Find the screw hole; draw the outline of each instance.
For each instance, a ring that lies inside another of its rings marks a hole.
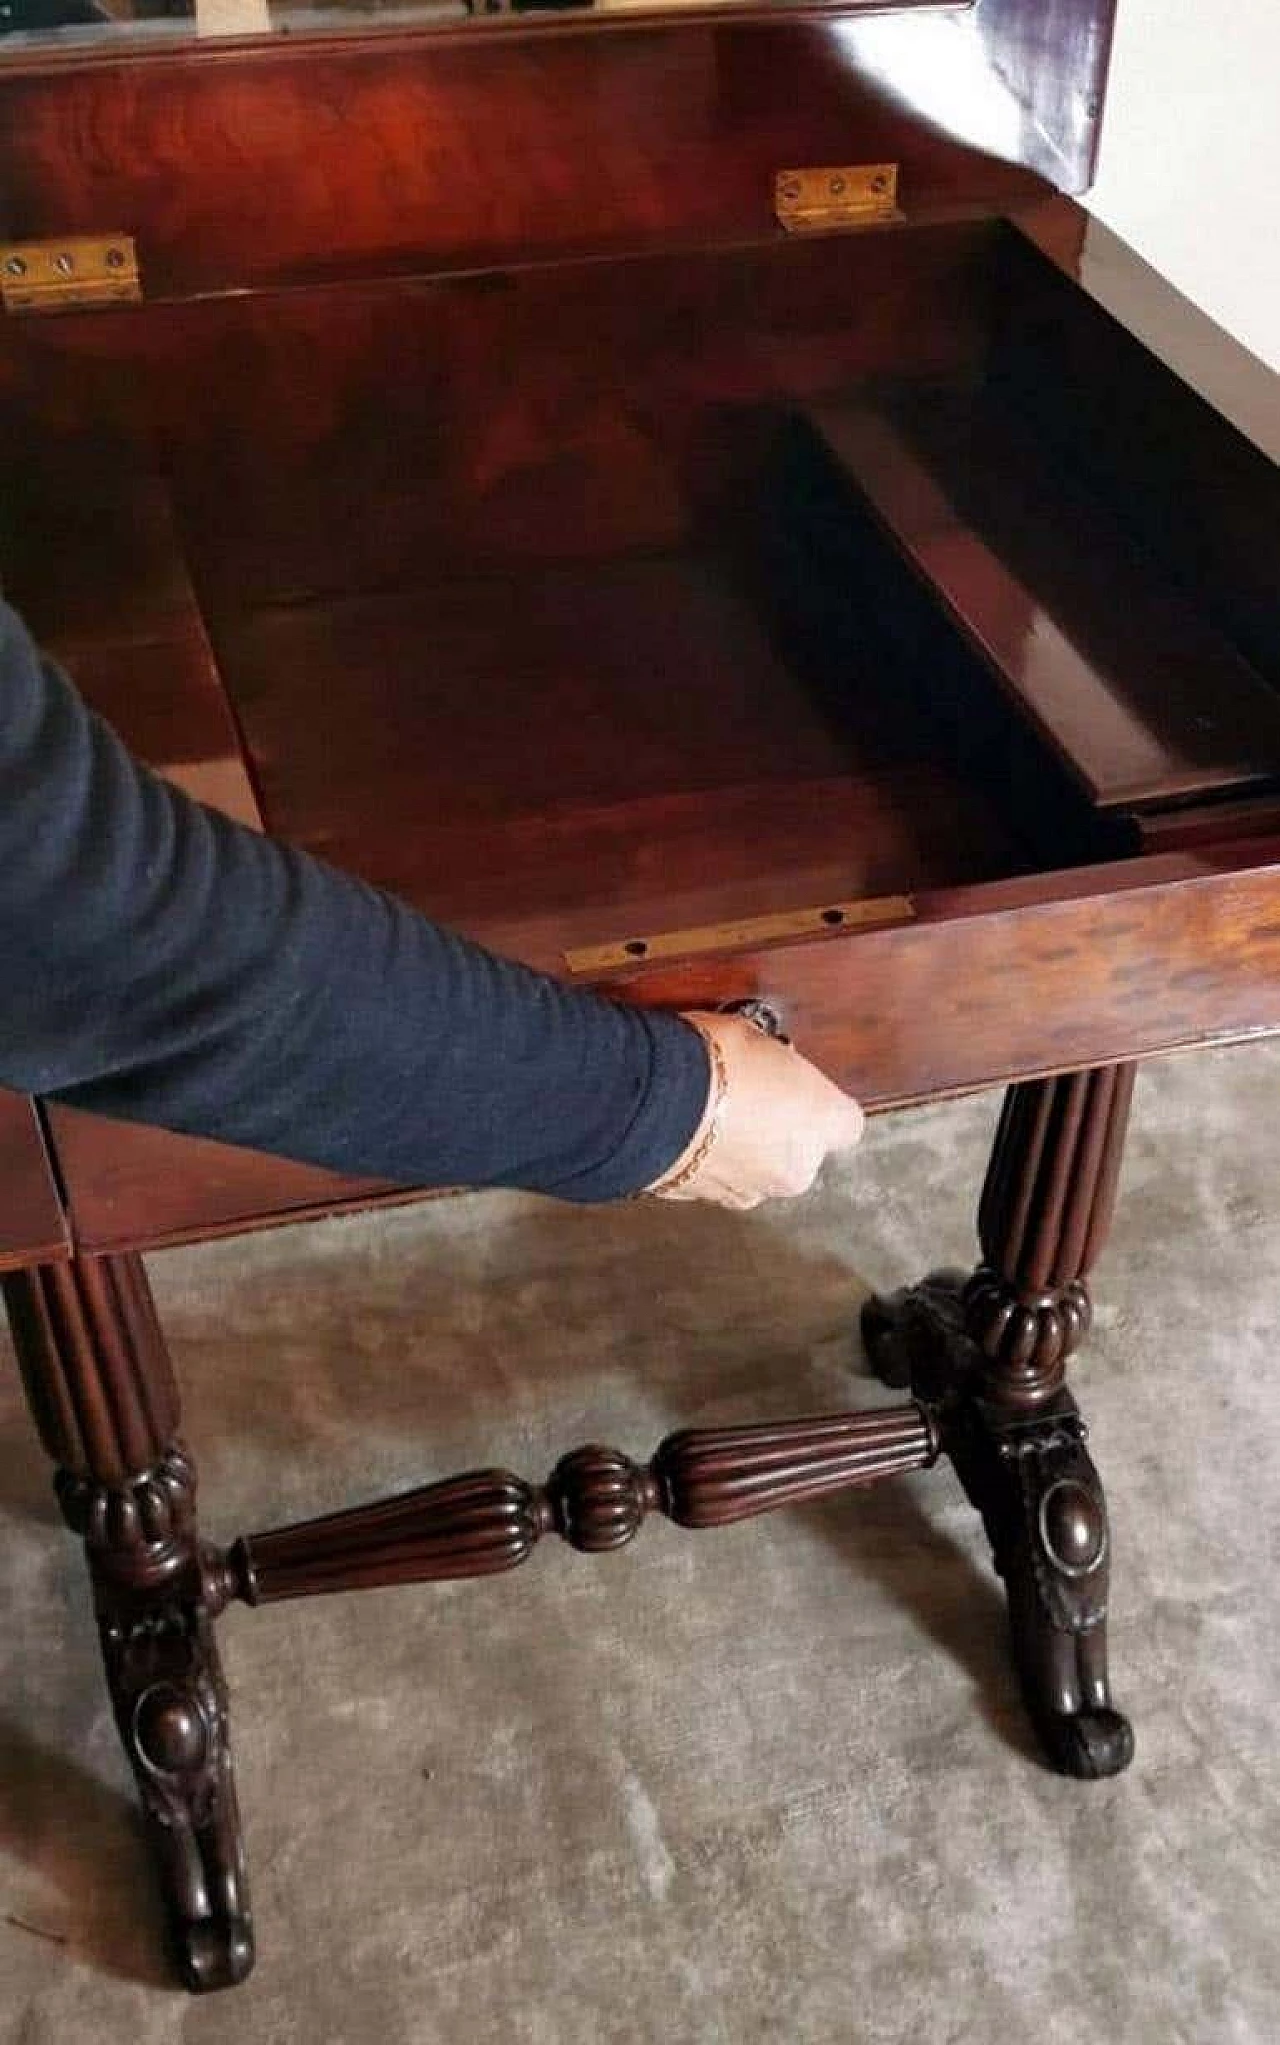
[[[837,908],[830,908],[822,911],[821,920],[825,923],[832,926],[838,926],[843,924],[845,920],[845,912]]]
[[[642,957],[646,955],[648,950],[647,940],[636,939],[625,942],[623,949],[629,955],[636,957]]]

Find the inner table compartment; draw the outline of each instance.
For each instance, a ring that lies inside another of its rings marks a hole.
[[[819,581],[779,555],[774,501],[778,444],[795,406],[873,388],[889,374],[962,392],[979,380],[989,328],[990,223],[905,234],[538,270],[424,286],[297,294],[208,311],[189,324],[204,402],[171,402],[164,428],[176,502],[215,651],[272,828],[461,926],[551,965],[577,943],[1015,875],[1097,852],[1097,834],[1042,829],[1050,804],[1009,799],[905,684],[908,632],[852,637],[804,629],[825,608]],[[887,587],[888,548],[868,531],[866,568],[879,610],[918,606],[917,594]],[[946,681],[979,716],[987,682],[972,664],[952,661]],[[1036,785],[1056,782],[1055,764],[1036,756]]]
[[[569,945],[858,897],[903,894],[1085,862],[1121,849],[1123,833],[958,620],[936,577],[910,560],[905,525],[871,499],[856,455],[834,486],[832,519],[814,519],[814,422],[850,407],[882,421],[940,411],[980,431],[1009,287],[999,224],[990,221],[709,253],[563,265],[473,277],[282,292],[74,320],[15,342],[30,519],[12,547],[14,596],[91,648],[95,608],[128,641],[129,506],[162,496],[164,545],[177,551],[183,620],[190,594],[268,826],[448,919],[553,965]],[[79,460],[111,533],[48,565]],[[153,699],[116,658],[98,700],[130,738]],[[147,728],[152,758],[182,760],[181,736]],[[157,568],[157,616],[174,599]],[[1052,512],[1054,466],[1040,465]]]
[[[856,637],[867,619],[911,605],[900,573],[887,572],[879,590],[866,571],[880,537],[898,557],[917,590],[916,637],[932,649],[905,662],[907,674],[967,659],[986,675],[1008,712],[1040,745],[1099,821],[1274,791],[1280,774],[1280,699],[1231,638],[1084,478],[1062,461],[993,379],[975,391],[907,385],[799,409],[783,434],[770,499],[800,577],[809,572],[827,588],[834,617],[847,612]],[[948,721],[948,694],[926,680],[924,713]],[[967,711],[953,734],[964,751],[976,728]]]
[[[1239,369],[1230,361],[1234,345],[1218,332],[1194,333],[1200,317],[1189,311],[1193,330],[1182,343],[1189,373],[1201,372],[1213,403],[1154,359],[1142,341],[1012,227],[1004,224],[992,240],[992,323],[984,380],[993,397],[1036,437],[1044,464],[1099,502],[1160,578],[1234,646],[1273,692],[1280,693],[1280,402],[1266,408],[1252,399],[1258,365],[1241,351]],[[1169,315],[1165,287],[1149,299],[1138,259],[1119,268],[1106,238],[1096,258],[1090,233],[1080,262],[1086,280],[1097,265],[1101,289],[1131,307],[1136,326],[1151,321],[1156,339]],[[1254,438],[1231,422],[1235,414],[1247,419]]]

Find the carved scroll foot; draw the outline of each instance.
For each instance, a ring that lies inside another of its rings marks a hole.
[[[187,1988],[199,1992],[236,1985],[252,1970],[254,1951],[240,1820],[229,1746],[227,1697],[212,1621],[225,1602],[225,1585],[213,1551],[200,1544],[195,1521],[195,1469],[184,1447],[173,1441],[159,1463],[122,1485],[108,1486],[61,1472],[56,1487],[67,1523],[84,1538],[93,1586],[107,1685],[118,1730],[137,1783],[178,1970]]]
[[[976,1286],[958,1272],[939,1272],[912,1288],[866,1303],[862,1329],[872,1367],[886,1381],[928,1401],[938,1417],[942,1445],[985,1525],[997,1571],[1005,1581],[1014,1654],[1027,1709],[1047,1757],[1059,1772],[1091,1780],[1123,1771],[1134,1755],[1133,1728],[1110,1702],[1106,1637],[1110,1542],[1105,1497],[1096,1468],[1084,1447],[1086,1431],[1073,1398],[1063,1390],[1029,1416],[1003,1408],[985,1395],[987,1359],[969,1332]]]
[[[875,1375],[891,1388],[915,1391],[915,1396],[926,1397],[914,1388],[929,1384],[928,1401],[934,1405],[954,1395],[974,1367],[974,1352],[965,1332],[963,1295],[967,1281],[966,1273],[944,1269],[892,1294],[868,1298],[861,1311],[861,1331],[867,1356]]]
[[[1071,1395],[1062,1392],[1049,1411],[1028,1422],[1011,1424],[980,1400],[962,1402],[949,1431],[947,1448],[969,1498],[982,1515],[996,1567],[1006,1586],[1014,1654],[1028,1711],[1047,1756],[1059,1772],[1092,1780],[1121,1772],[1133,1759],[1134,1739],[1130,1723],[1111,1705],[1106,1634],[1110,1541],[1105,1495],[1095,1466],[1084,1445],[1086,1430]]]
[[[6,1277],[3,1290],[33,1417],[58,1471],[54,1482],[65,1520],[85,1546],[112,1710],[136,1780],[181,1977],[197,1992],[234,1985],[248,1976],[254,1952],[227,1724],[227,1698],[213,1634],[213,1619],[226,1601],[226,1584],[196,1525],[196,1468],[180,1440],[178,1392],[143,1268],[137,1257],[79,1259]]]
[[[100,1621],[103,1655],[116,1721],[138,1785],[178,1968],[185,1985],[195,1993],[233,1986],[245,1979],[254,1964],[254,1942],[247,1894],[241,1827],[229,1749],[226,1693],[209,1611],[202,1605],[174,1602],[132,1619],[107,1615]]]

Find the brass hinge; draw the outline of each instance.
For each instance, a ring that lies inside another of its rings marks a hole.
[[[52,240],[0,243],[0,300],[7,312],[17,314],[45,314],[142,301],[142,292],[133,238],[123,234],[108,236],[70,236]]]
[[[782,226],[790,233],[822,232],[903,219],[897,203],[898,166],[892,162],[858,166],[842,166],[784,170],[776,174],[774,192],[775,214]]]

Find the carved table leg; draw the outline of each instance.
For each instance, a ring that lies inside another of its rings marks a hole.
[[[1063,1772],[1088,1779],[1117,1773],[1133,1758],[1132,1727],[1110,1704],[1106,1643],[1110,1545],[1105,1498],[1097,1471],[1085,1447],[1086,1430],[1064,1381],[1066,1360],[1086,1333],[1091,1312],[1086,1279],[1109,1231],[1135,1068],[1118,1066],[1011,1088],[1006,1097],[979,1210],[982,1264],[971,1277],[945,1272],[864,1309],[863,1329],[872,1363],[886,1382],[909,1386],[938,1413],[942,1442],[983,1521],[1006,1589],[1015,1654],[1028,1709],[1050,1759]]]
[[[47,1265],[5,1278],[5,1298],[27,1395],[42,1441],[58,1466],[56,1488],[65,1518],[86,1544],[107,1678],[117,1724],[139,1786],[181,1972],[193,1991],[229,1986],[244,1979],[253,1964],[253,1943],[227,1729],[227,1702],[211,1624],[219,1604],[215,1576],[195,1526],[195,1468],[178,1439],[179,1396],[141,1261],[133,1255]]]

